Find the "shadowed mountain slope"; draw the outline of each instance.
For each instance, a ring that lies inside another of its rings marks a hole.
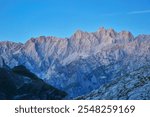
[[[59,90],[56,88],[46,83],[41,79],[39,78],[34,74],[24,67],[25,66],[19,65],[21,66],[17,66],[12,69],[4,68],[0,68],[0,99],[18,100],[35,100],[33,99],[40,100],[47,100],[62,99],[68,94],[63,91]]]

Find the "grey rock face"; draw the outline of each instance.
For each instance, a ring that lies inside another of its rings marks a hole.
[[[90,33],[79,30],[69,38],[64,39],[53,37],[46,37],[42,36],[38,38],[32,38],[25,43],[26,44],[7,42],[0,42],[0,56],[5,59],[7,65],[11,67],[22,64],[28,68],[42,78],[47,82],[56,87],[60,89],[66,90],[70,98],[86,94],[104,84],[108,83],[112,80],[116,78],[120,77],[124,75],[128,72],[134,71],[141,67],[146,65],[150,65],[150,35],[141,35],[134,37],[129,31],[116,32],[112,29],[108,29],[100,28],[98,31]]]
[[[104,100],[102,99],[109,100],[150,100],[150,66],[146,66],[144,67],[139,68],[141,69],[136,70],[133,72],[128,73],[121,77],[117,78],[111,82],[100,87],[99,89],[95,90],[88,94],[77,98],[75,99],[90,100]]]

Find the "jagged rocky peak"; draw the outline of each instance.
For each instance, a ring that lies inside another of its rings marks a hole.
[[[19,43],[8,41],[1,41],[0,44],[4,44],[10,46],[16,44],[21,44],[23,43]]]
[[[150,40],[150,35],[146,35],[142,34],[143,35],[137,35],[139,36],[135,37],[135,41],[136,40],[140,42],[147,40],[147,41]]]
[[[68,40],[64,38],[60,38],[52,36],[40,36],[38,37],[29,39],[25,44],[25,45],[29,45],[34,44],[32,45],[36,44],[40,44],[38,45],[42,44],[46,44],[47,42],[50,43],[64,41]]]
[[[8,41],[4,41],[0,42],[0,48],[3,48],[1,49],[6,48],[6,50],[10,48],[12,49],[10,50],[21,48],[19,47],[23,46],[23,44],[19,42],[19,43]]]
[[[98,29],[97,33],[103,36],[109,36],[113,38],[119,35],[120,36],[127,39],[132,38],[134,38],[133,34],[131,32],[127,31],[122,31],[118,33],[112,28],[106,29],[103,27],[102,27]]]
[[[132,33],[128,31],[121,31],[119,34],[119,35],[121,38],[130,40],[134,39],[134,37]]]
[[[46,42],[47,37],[45,36],[41,36],[37,38],[36,38],[38,43],[41,43]]]
[[[85,32],[81,30],[77,30],[73,35],[71,38],[79,39],[84,38],[88,35],[90,34],[87,32]]]
[[[35,43],[36,39],[37,38],[33,38],[33,37],[29,39],[25,44],[26,45],[28,45],[30,43]]]
[[[82,36],[82,31],[81,30],[77,30],[73,35],[72,37],[75,38],[81,38]]]
[[[116,41],[116,39],[120,41],[121,40],[129,42],[127,41],[135,39],[134,38],[134,37],[131,32],[126,31],[118,32],[120,33],[116,32],[113,28],[106,29],[103,27],[99,28],[96,32],[86,32],[81,30],[77,30],[69,39],[74,40],[74,41],[71,42],[77,41],[78,42],[83,41],[84,43],[85,39],[87,41],[89,40],[93,42],[94,41],[103,39],[101,40],[105,43],[110,43],[111,45],[111,43]],[[58,42],[67,43],[67,41],[68,39],[64,38],[59,38],[52,36],[47,36],[49,37],[43,36],[39,36],[41,37],[33,38],[32,38],[26,42],[26,45],[34,45],[36,43],[40,44],[48,42],[51,43],[56,42],[56,43]]]
[[[106,31],[107,30],[103,27],[100,27],[97,32],[100,32],[105,33]]]
[[[111,29],[105,29],[104,27],[100,27],[96,33],[97,33],[101,36],[109,36],[113,38],[117,35],[117,33],[114,29],[110,28]]]
[[[111,28],[107,30],[107,35],[108,35],[113,38],[116,37],[117,34],[114,29]]]
[[[34,43],[39,42],[40,43],[46,40],[48,38],[44,36],[40,36],[36,38],[33,37],[29,39],[26,43],[26,44],[30,43]]]
[[[34,47],[38,44],[46,43],[46,37],[45,36],[41,36],[37,38],[33,38],[33,37],[26,42],[25,44],[25,48],[29,49],[30,48],[36,48]]]
[[[96,34],[97,33],[101,35],[106,35],[107,30],[103,27],[101,27],[97,30]]]

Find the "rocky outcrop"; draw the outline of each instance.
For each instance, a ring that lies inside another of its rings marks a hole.
[[[75,99],[82,100],[150,100],[150,66],[146,66],[138,69],[133,72],[128,73],[124,75],[121,77],[117,78],[109,83],[102,86],[99,89],[95,90],[88,94],[83,96],[81,96]]]
[[[146,65],[150,65],[150,35],[141,35],[134,37],[131,33],[127,31],[117,32],[115,30],[111,29],[100,28],[98,31],[89,33],[84,31],[79,30],[74,33],[70,38],[63,39],[54,37],[46,37],[42,36],[38,38],[32,38],[25,43],[25,44],[9,42],[0,42],[0,53],[1,57],[5,59],[6,63],[11,67],[13,67],[22,64],[28,68],[34,73],[45,80],[48,83],[60,89],[64,90],[68,93],[70,98],[74,98],[74,97],[89,93],[93,90],[98,88],[102,85],[111,82],[113,79],[124,76],[127,72],[132,72]]]

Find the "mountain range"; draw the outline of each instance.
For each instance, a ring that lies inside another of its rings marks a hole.
[[[134,37],[132,33],[128,31],[117,32],[113,29],[106,29],[102,27],[95,32],[88,32],[77,30],[71,37],[67,38],[59,38],[51,36],[47,37],[41,36],[37,38],[33,38],[29,39],[26,43],[18,43],[6,41],[0,42],[0,58],[3,58],[6,64],[11,68],[16,67],[14,66],[22,65],[29,69],[32,72],[49,84],[61,90],[65,91],[68,95],[66,99],[126,99],[150,99],[150,94],[146,96],[150,89],[148,85],[150,84],[149,74],[150,60],[150,35],[144,35],[144,34]],[[138,83],[139,80],[142,80],[143,84],[138,86],[138,89],[133,86]],[[0,61],[0,66],[2,65],[2,61]],[[128,87],[124,89],[124,85]],[[143,97],[140,96],[143,94]]]

